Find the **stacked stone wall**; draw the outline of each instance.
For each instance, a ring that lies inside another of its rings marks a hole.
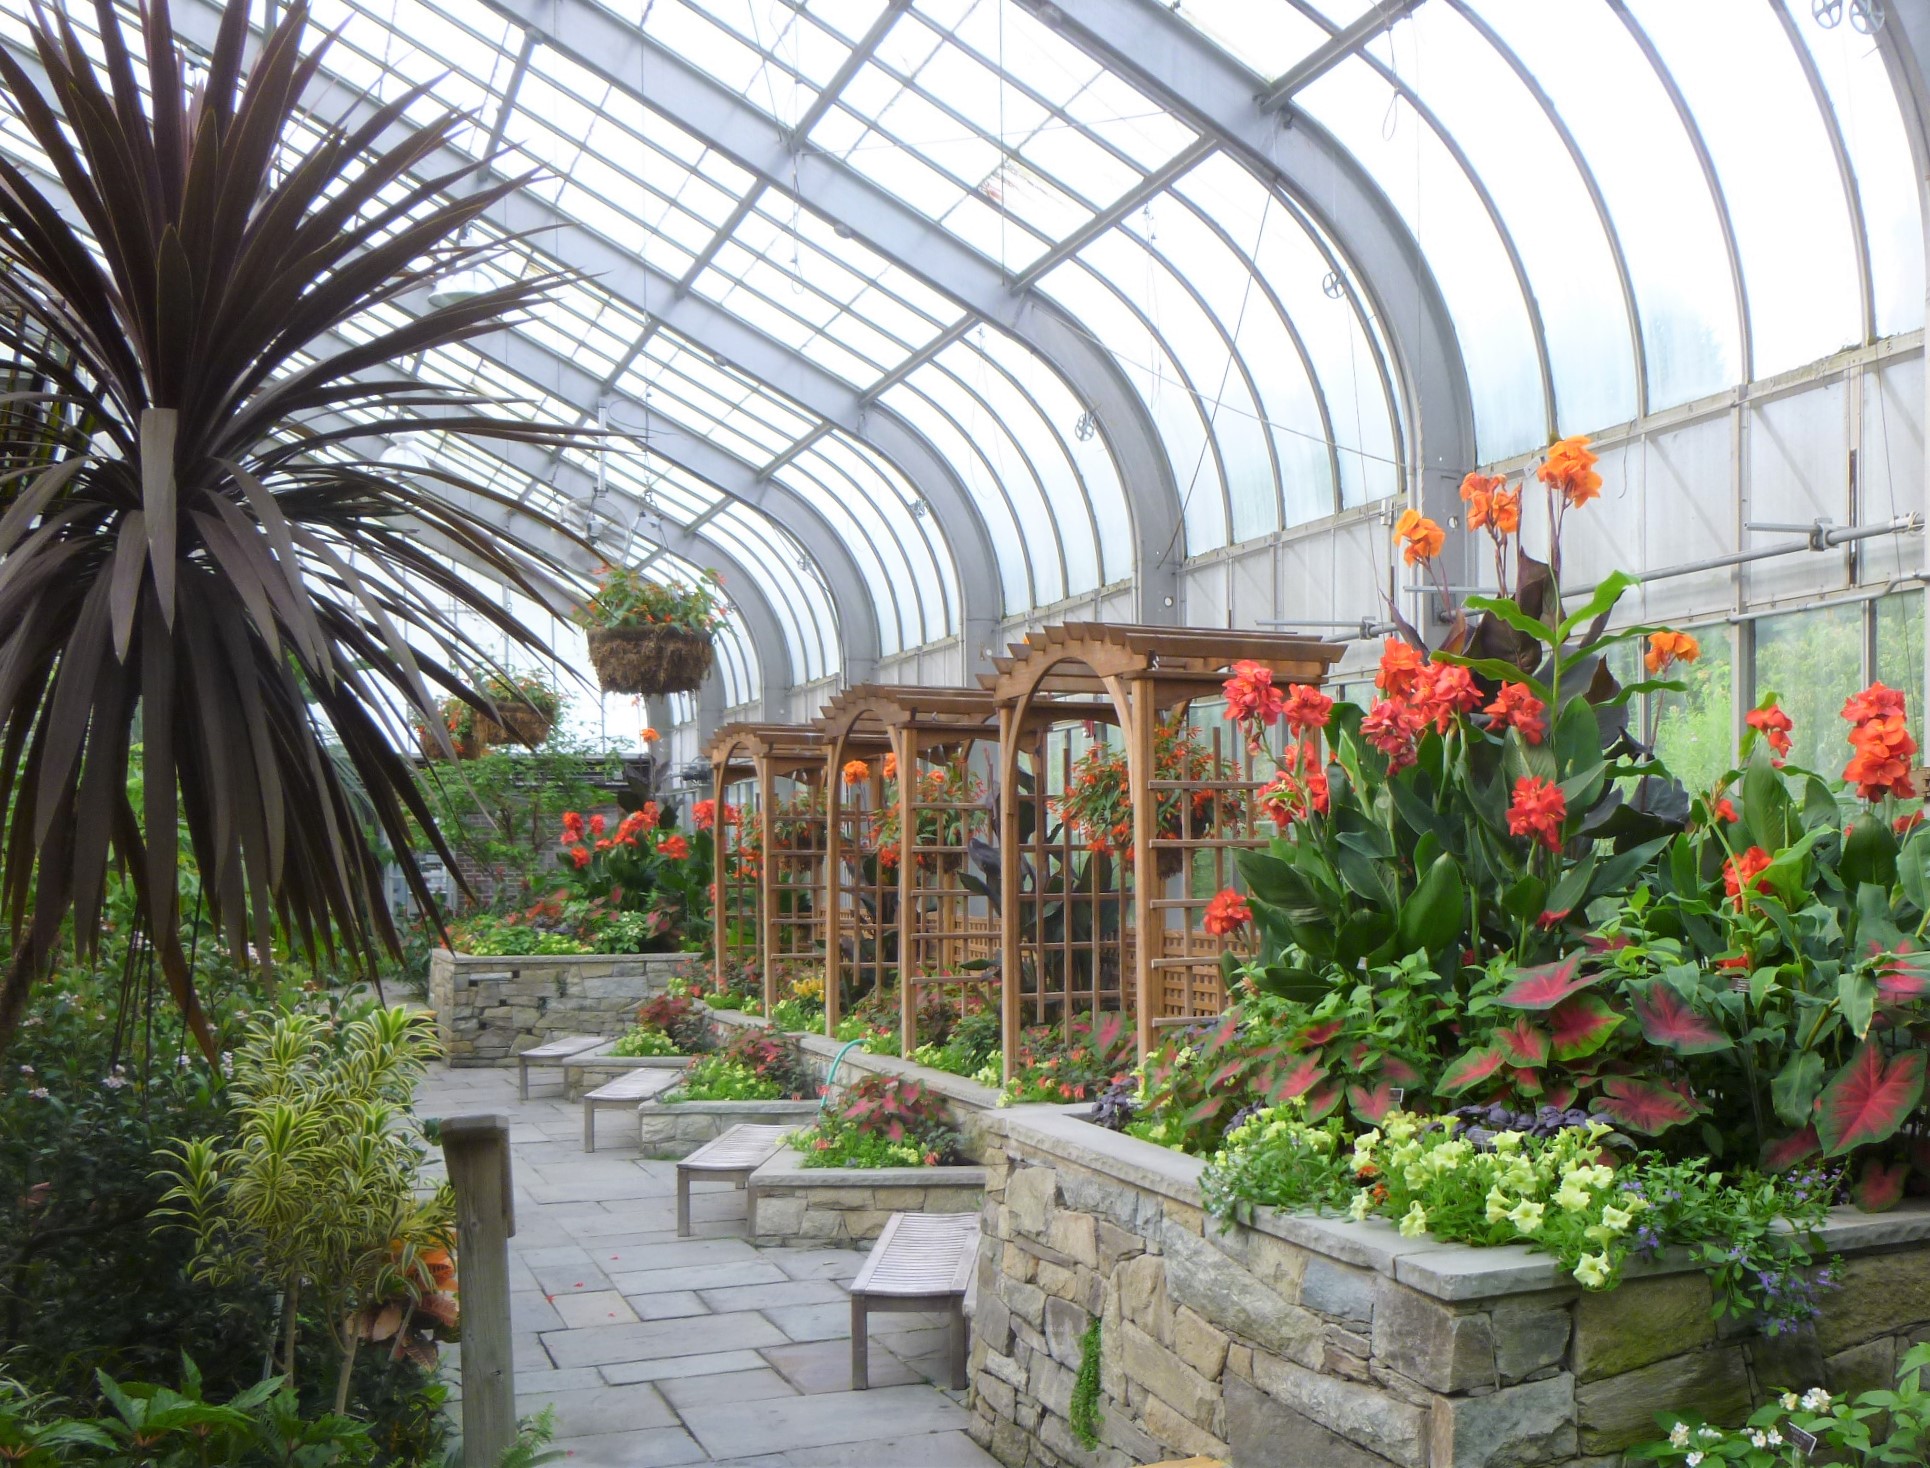
[[[634,1023],[636,1010],[644,1000],[664,992],[670,978],[689,960],[686,955],[557,955],[489,957],[455,954],[440,948],[431,955],[428,998],[436,1016],[439,1036],[452,1066],[509,1065],[517,1053],[564,1034],[619,1035]]]

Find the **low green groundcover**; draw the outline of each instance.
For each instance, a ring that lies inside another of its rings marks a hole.
[[[841,1102],[815,1126],[792,1135],[788,1141],[800,1154],[806,1168],[846,1167],[857,1168],[932,1167],[958,1162],[960,1137],[950,1124],[943,1099],[918,1081],[872,1074],[852,1085]]]

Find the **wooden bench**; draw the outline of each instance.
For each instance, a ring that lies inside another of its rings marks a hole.
[[[594,1120],[597,1107],[626,1105],[633,1108],[643,1100],[661,1093],[682,1078],[682,1071],[662,1068],[639,1068],[617,1076],[583,1095],[583,1152],[595,1152]]]
[[[695,1175],[732,1179],[738,1189],[744,1189],[752,1173],[776,1153],[786,1135],[795,1128],[780,1124],[745,1124],[734,1125],[720,1136],[695,1150],[677,1163],[677,1234],[682,1238],[690,1235],[690,1182]],[[750,1218],[750,1233],[755,1238],[755,1216]]]
[[[526,1101],[529,1095],[528,1086],[529,1068],[533,1065],[548,1067],[560,1064],[570,1057],[605,1044],[605,1037],[590,1035],[569,1035],[555,1038],[541,1045],[519,1052],[517,1056],[519,1072],[519,1098]]]
[[[966,1294],[976,1267],[979,1219],[977,1214],[893,1213],[850,1287],[851,1315],[852,1390],[868,1390],[868,1315],[872,1312],[950,1312],[950,1360],[952,1389],[963,1390],[967,1383]]]

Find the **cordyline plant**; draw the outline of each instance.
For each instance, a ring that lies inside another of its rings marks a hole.
[[[183,822],[211,916],[234,953],[269,952],[276,929],[311,957],[342,952],[361,965],[399,947],[364,820],[380,830],[420,902],[434,908],[410,851],[410,815],[455,870],[396,743],[410,720],[440,731],[432,685],[491,710],[458,669],[495,666],[461,612],[537,655],[541,644],[478,582],[444,564],[399,523],[408,516],[479,569],[542,602],[542,556],[484,519],[497,494],[439,468],[417,472],[408,487],[363,453],[387,436],[428,427],[476,438],[557,448],[568,432],[492,415],[489,400],[407,378],[399,360],[464,342],[547,299],[563,277],[541,272],[391,327],[379,318],[444,270],[481,264],[491,247],[461,233],[521,180],[455,186],[472,167],[436,176],[436,157],[465,120],[454,113],[410,127],[420,88],[312,139],[296,112],[322,51],[303,52],[309,7],[295,2],[247,64],[248,5],[229,3],[204,75],[192,82],[172,36],[167,0],[149,0],[135,35],[111,0],[96,0],[99,63],[61,8],[28,21],[44,80],[0,52],[4,98],[56,170],[70,209],[11,163],[0,167],[0,541],[0,888],[14,940],[0,1006],[0,1040],[9,1033],[71,914],[76,943],[92,952],[110,862],[126,870],[173,997],[209,1046],[181,936],[175,830]],[[147,779],[138,808],[127,792],[137,721]],[[356,346],[335,335],[354,321]]]
[[[1411,637],[1385,644],[1370,710],[1336,703],[1314,688],[1277,689],[1259,665],[1239,665],[1226,685],[1229,712],[1256,748],[1284,724],[1278,776],[1255,796],[1281,831],[1268,850],[1240,855],[1261,951],[1256,962],[1226,966],[1284,1016],[1259,1027],[1234,1017],[1190,1046],[1176,1040],[1146,1063],[1148,1100],[1166,1096],[1172,1137],[1208,1147],[1241,1106],[1303,1098],[1315,1121],[1343,1106],[1370,1125],[1394,1111],[1479,1105],[1589,1113],[1678,1151],[1776,1170],[1812,1159],[1848,1159],[1859,1204],[1887,1207],[1912,1183],[1930,1189],[1930,1129],[1922,1113],[1930,989],[1930,842],[1910,774],[1915,749],[1901,695],[1876,684],[1848,701],[1847,797],[1824,776],[1785,765],[1791,723],[1770,697],[1748,715],[1743,765],[1692,797],[1626,726],[1629,698],[1680,689],[1668,670],[1700,656],[1694,637],[1663,627],[1606,628],[1632,578],[1613,575],[1565,614],[1553,569],[1519,551],[1519,491],[1472,474],[1463,486],[1471,526],[1494,537],[1498,568],[1513,564],[1516,596],[1468,600],[1483,617],[1431,653]],[[1554,526],[1600,488],[1585,441],[1556,444],[1542,468]],[[1431,564],[1443,546],[1440,528],[1410,512],[1396,528],[1411,564]],[[1606,672],[1607,650],[1641,638],[1648,680],[1622,688]],[[1248,907],[1227,892],[1226,909],[1242,922]],[[1846,818],[1843,800],[1870,802]]]

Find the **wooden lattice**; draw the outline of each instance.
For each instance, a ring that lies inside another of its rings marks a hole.
[[[1032,634],[980,680],[998,705],[1001,728],[999,773],[1003,926],[1001,968],[1020,980],[1005,986],[1003,1028],[1008,1074],[1020,1027],[1086,1010],[1126,1009],[1135,1014],[1140,1052],[1150,1051],[1156,1025],[1214,1015],[1225,1005],[1219,955],[1248,935],[1208,933],[1202,920],[1215,893],[1240,886],[1233,853],[1271,837],[1256,796],[1261,784],[1254,757],[1230,725],[1192,715],[1195,701],[1217,701],[1232,663],[1251,660],[1270,669],[1277,683],[1319,683],[1341,650],[1334,646],[1276,634],[1072,622]],[[1060,813],[1078,775],[1070,743],[1079,738],[1123,748],[1129,830],[1076,829]]]
[[[760,971],[765,1012],[780,998],[779,977],[815,973],[825,961],[827,942],[825,888],[829,840],[822,745],[815,730],[788,725],[732,724],[719,730],[710,747],[719,820],[716,949],[719,978],[732,961],[749,961]],[[741,790],[745,796],[738,823],[726,824],[727,797]]]

